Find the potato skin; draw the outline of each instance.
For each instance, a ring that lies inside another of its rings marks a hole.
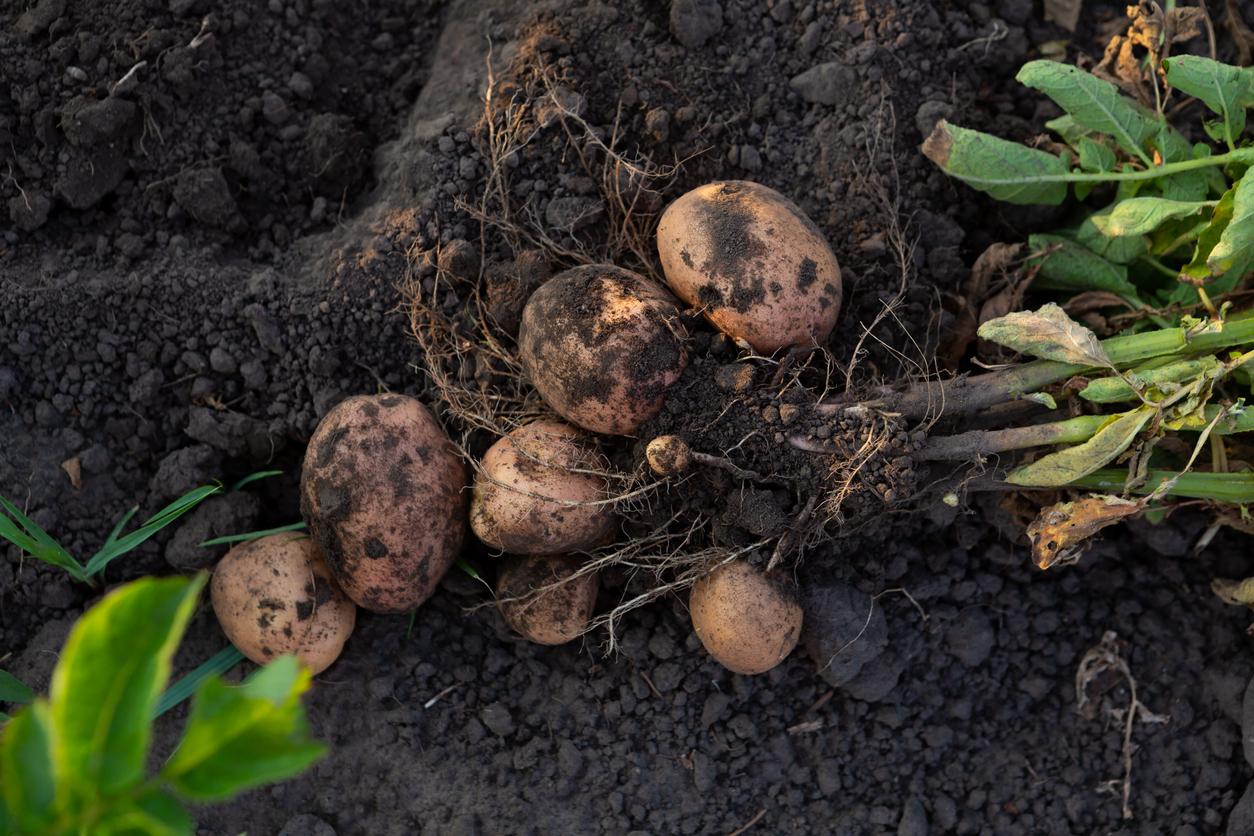
[[[607,481],[599,476],[571,471],[605,469],[586,434],[561,421],[537,421],[519,428],[498,440],[488,449],[475,476],[470,515],[471,528],[481,541],[492,547],[517,554],[556,554],[590,549],[605,542],[613,531],[615,520],[610,505],[567,505],[562,502],[594,502],[606,499]],[[545,502],[532,494],[558,500]]]
[[[819,229],[793,202],[770,188],[748,181],[721,181],[701,186],[677,198],[663,213],[657,231],[658,251],[668,285],[686,303],[702,310],[709,321],[731,337],[743,339],[759,352],[770,353],[782,348],[824,343],[835,327],[842,299],[841,272],[836,258]]]
[[[523,312],[518,341],[521,363],[544,401],[563,418],[578,426],[598,433],[629,435],[661,410],[667,389],[679,378],[687,363],[683,332],[674,300],[663,288],[632,272],[608,265],[574,267],[553,277],[532,294]]]
[[[313,540],[303,535],[284,532],[236,545],[218,562],[209,587],[213,609],[228,639],[249,659],[261,665],[284,653],[294,653],[316,676],[336,661],[355,626],[356,607],[338,586]]]
[[[502,615],[511,628],[530,641],[544,645],[560,645],[577,638],[590,622],[595,606],[598,584],[596,574],[590,573],[540,595],[528,595],[532,590],[542,588],[574,573],[581,564],[579,558],[557,555],[511,557],[504,563],[498,577],[497,594]],[[506,602],[510,598],[523,598],[518,601]]]
[[[465,535],[465,468],[439,424],[419,401],[402,395],[355,396],[338,404],[324,417],[311,438],[305,456],[301,480],[301,513],[346,594],[362,607],[380,613],[399,613],[414,609],[430,596],[459,553]]]
[[[740,674],[757,674],[769,671],[785,659],[797,645],[801,632],[803,611],[794,591],[778,582],[767,578],[743,559],[737,559],[720,567],[697,582],[691,590],[689,605],[694,630],[709,653],[727,669]]]

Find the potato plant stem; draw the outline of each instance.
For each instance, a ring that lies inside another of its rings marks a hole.
[[[1164,164],[1134,171],[1102,172],[1089,173],[1083,172],[1071,172],[1064,174],[1035,175],[1030,178],[1031,183],[1062,182],[1110,182],[1152,180],[1202,168],[1228,165],[1230,163],[1254,164],[1254,148],[1241,148],[1223,154]]]
[[[1056,444],[1072,444],[1087,441],[1111,418],[1107,415],[1083,415],[1067,419],[1034,425],[996,430],[978,430],[947,436],[932,436],[916,454],[917,459],[938,461],[970,459],[974,457]],[[1211,432],[1215,436],[1254,431],[1254,410],[1245,410],[1229,421],[1219,421]],[[1183,431],[1199,432],[1219,414],[1220,406],[1210,405],[1205,408],[1205,418],[1195,426],[1181,427]]]
[[[942,381],[929,380],[901,391],[882,391],[860,404],[916,420],[943,413],[946,417],[968,415],[1038,390],[1096,367],[1045,360],[1037,360],[988,373]],[[1116,368],[1125,368],[1151,358],[1170,356],[1181,358],[1209,353],[1225,348],[1254,342],[1254,311],[1247,311],[1229,318],[1220,330],[1189,336],[1187,328],[1176,327],[1108,338],[1100,343]],[[856,405],[847,395],[819,404],[819,412],[832,413]]]
[[[1234,504],[1254,504],[1254,473],[1246,472],[1235,473],[1185,472],[1150,470],[1143,484],[1130,489],[1131,494],[1150,495],[1165,481],[1176,479],[1175,484],[1167,490],[1166,495],[1183,498],[1202,499]],[[1127,471],[1122,469],[1103,469],[1075,481],[1071,486],[1113,493],[1123,493],[1126,489]]]

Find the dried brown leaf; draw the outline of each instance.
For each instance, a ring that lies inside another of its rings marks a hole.
[[[1144,500],[1129,500],[1111,495],[1094,495],[1070,502],[1061,502],[1043,509],[1027,530],[1032,546],[1034,560],[1041,569],[1073,563],[1079,558],[1088,539],[1104,528],[1141,513],[1144,508]]]
[[[82,471],[80,458],[76,456],[61,462],[61,468],[68,476],[72,486],[76,489],[81,488],[82,482]]]
[[[1056,23],[1070,32],[1074,32],[1078,24],[1079,17],[1083,6],[1083,0],[1044,0],[1044,19],[1048,22]]]
[[[1231,605],[1242,605],[1249,606],[1254,605],[1254,578],[1236,579],[1229,579],[1217,578],[1212,581],[1212,591],[1224,602]]]

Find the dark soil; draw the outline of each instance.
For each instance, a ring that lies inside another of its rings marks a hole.
[[[389,390],[435,401],[399,306],[398,282],[414,281],[456,317],[484,258],[508,312],[548,273],[588,254],[648,273],[657,266],[612,231],[617,210],[600,187],[606,154],[539,113],[535,138],[509,158],[507,188],[480,204],[539,224],[483,233],[472,207],[499,174],[476,128],[490,42],[498,81],[523,92],[548,77],[569,109],[622,152],[683,165],[674,183],[637,189],[646,215],[694,184],[715,179],[757,179],[795,200],[831,241],[845,277],[844,310],[831,344],[833,390],[917,375],[935,351],[937,295],[957,289],[986,243],[1017,238],[1049,218],[977,199],[940,175],[915,149],[939,117],[1025,139],[1051,111],[1010,81],[1016,67],[1061,33],[1027,0],[949,3],[710,0],[551,1],[536,9],[490,0],[356,5],[280,0],[269,4],[43,0],[0,12],[0,216],[7,222],[0,245],[0,489],[78,555],[90,554],[131,503],[150,511],[195,485],[274,467],[285,474],[209,504],[108,571],[110,583],[209,563],[192,545],[204,538],[297,520],[302,448],[321,415],[348,395]],[[590,642],[551,649],[519,641],[483,602],[483,588],[455,571],[414,618],[363,614],[341,660],[321,677],[307,700],[315,732],[333,753],[306,776],[198,813],[204,833],[729,833],[751,822],[760,833],[1254,833],[1254,793],[1243,743],[1254,731],[1248,613],[1216,601],[1209,580],[1252,574],[1248,543],[1221,533],[1198,558],[1189,552],[1206,521],[1186,516],[1111,530],[1076,568],[1035,571],[1009,506],[973,498],[974,506],[884,504],[808,550],[801,565],[810,649],[757,679],[730,675],[705,655],[677,597],[629,615],[612,659]],[[6,549],[0,565],[0,665],[42,689],[66,632],[95,594]],[[1133,725],[1132,821],[1119,814],[1126,683],[1101,679],[1087,689],[1097,712],[1077,711],[1076,668],[1108,630],[1117,633],[1144,704],[1170,721]],[[797,513],[795,493],[762,486],[716,510],[729,528],[765,528]],[[186,671],[226,643],[207,608],[196,619],[178,660]],[[717,372],[737,350],[695,325],[692,368]],[[1099,55],[1102,27],[1118,10],[1088,9],[1074,46]],[[714,455],[733,441],[728,427],[688,441]],[[161,721],[162,746],[170,746],[184,710]],[[468,557],[491,575],[490,557],[468,546]],[[82,473],[77,488],[62,465],[74,459]],[[890,301],[895,312],[860,339]]]

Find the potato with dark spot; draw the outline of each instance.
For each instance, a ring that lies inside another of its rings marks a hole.
[[[558,414],[575,425],[601,434],[630,435],[661,410],[668,388],[679,378],[687,363],[684,333],[674,300],[662,287],[632,272],[608,265],[574,267],[553,277],[532,294],[523,311],[518,340],[520,361],[543,400]]]
[[[663,213],[657,231],[658,251],[668,285],[682,300],[701,311],[712,324],[731,337],[745,341],[758,352],[769,354],[782,348],[822,345],[835,327],[842,299],[841,270],[830,246],[816,225],[791,201],[774,190],[750,181],[723,181],[699,187],[676,199]]]
[[[689,605],[694,630],[709,653],[723,666],[736,673],[757,674],[769,671],[785,659],[797,644],[801,633],[803,612],[795,590],[781,581],[769,578],[741,558],[722,565],[698,581],[691,590]]]
[[[524,638],[541,645],[559,645],[577,638],[587,627],[594,611],[598,586],[596,573],[591,573],[569,580],[558,586],[548,587],[575,574],[581,564],[580,560],[571,556],[547,555],[512,557],[505,562],[498,577],[497,592],[498,606],[506,622]]]
[[[309,441],[301,477],[301,512],[343,590],[359,605],[374,612],[397,613],[413,610],[430,596],[459,553],[465,535],[465,467],[446,435],[429,411],[418,400],[400,395],[355,396],[338,404],[322,420]]]
[[[314,541],[302,534],[282,533],[242,543],[229,550],[216,567],[210,585],[211,602],[217,618],[231,643],[249,659],[261,665],[284,653],[293,653],[316,675],[331,665],[339,656],[355,625],[356,607],[335,582]]]
[[[593,440],[583,432],[563,422],[548,420],[524,425],[498,440],[488,449],[475,476],[470,515],[471,528],[481,541],[492,547],[517,554],[554,554],[588,550],[604,543],[613,532],[615,520],[611,505],[607,501],[607,484],[603,474],[607,466],[596,453]]]

